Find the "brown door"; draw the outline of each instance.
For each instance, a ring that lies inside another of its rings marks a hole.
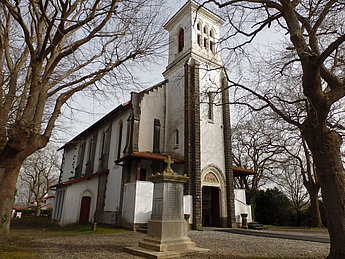
[[[83,197],[82,197],[80,213],[79,223],[81,224],[85,224],[89,223],[89,217],[91,201],[91,197],[85,196]]]
[[[219,195],[219,191],[221,190],[217,187],[203,186],[202,189],[202,218],[203,226],[211,226],[216,227],[220,226],[220,216]]]
[[[216,187],[212,187],[211,190],[211,200],[212,204],[211,206],[212,210],[211,215],[211,222],[212,226],[220,227],[220,219],[219,196],[220,189]]]

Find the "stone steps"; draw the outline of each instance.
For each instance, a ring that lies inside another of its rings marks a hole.
[[[261,224],[256,222],[251,222],[249,223],[248,224],[248,229],[261,230],[267,229]]]

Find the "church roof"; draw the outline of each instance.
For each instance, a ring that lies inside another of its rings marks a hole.
[[[64,145],[58,149],[58,151],[63,149],[67,147],[68,145],[76,142],[81,140],[84,137],[91,132],[92,132],[100,126],[102,125],[113,118],[113,117],[129,108],[130,106],[130,101],[121,104],[114,109],[103,117],[89,127],[80,133],[75,137],[69,141]]]
[[[80,133],[61,147],[57,150],[61,150],[67,147],[68,145],[79,141],[88,134],[96,129],[122,112],[130,108],[131,101],[127,101],[127,102],[121,104],[104,116],[96,122]],[[144,94],[163,86],[168,80],[164,80],[158,83],[139,92],[139,94]]]

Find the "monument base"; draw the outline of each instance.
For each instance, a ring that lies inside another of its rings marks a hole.
[[[148,223],[148,234],[143,241],[139,242],[139,246],[145,248],[157,251],[162,251],[181,250],[190,248],[195,247],[195,243],[191,241],[187,234],[187,222],[183,219],[179,220],[167,220],[163,221],[159,220],[150,220]]]
[[[126,247],[125,249],[129,252],[135,255],[142,256],[146,258],[164,259],[167,258],[177,258],[186,256],[191,254],[204,253],[208,252],[210,250],[208,249],[201,248],[195,247],[181,250],[171,251],[155,251],[151,250],[141,247]]]
[[[187,222],[184,218],[183,209],[183,185],[189,177],[176,174],[169,165],[173,162],[169,156],[166,160],[167,166],[162,174],[158,173],[151,176],[149,180],[153,180],[154,186],[152,212],[151,218],[148,222],[148,227],[147,236],[139,243],[139,247],[127,247],[126,250],[131,253],[149,258],[174,258],[184,256],[191,254],[200,253],[210,251],[207,249],[197,248],[195,243],[187,236]]]

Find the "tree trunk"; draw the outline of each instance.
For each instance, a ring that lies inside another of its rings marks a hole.
[[[320,211],[318,198],[318,194],[319,188],[316,186],[314,186],[310,188],[307,188],[310,198],[311,206],[310,204],[311,216],[311,227],[323,227]]]
[[[3,161],[0,157],[0,174],[1,172],[0,181],[0,195],[1,199],[0,206],[0,237],[2,233],[3,234],[8,233],[10,224],[11,211],[13,206],[14,200],[14,196],[16,185],[17,180],[22,161],[15,158],[13,159],[7,159],[7,161]]]
[[[40,216],[41,212],[41,204],[39,203],[37,203],[35,214],[35,216]]]
[[[345,175],[340,152],[340,147],[342,140],[339,134],[326,128],[321,122],[309,122],[305,123],[303,132],[309,147],[312,152],[316,168],[317,175],[321,186],[322,193],[328,225],[328,229],[330,236],[331,244],[330,253],[327,258],[336,259],[345,258]]]

